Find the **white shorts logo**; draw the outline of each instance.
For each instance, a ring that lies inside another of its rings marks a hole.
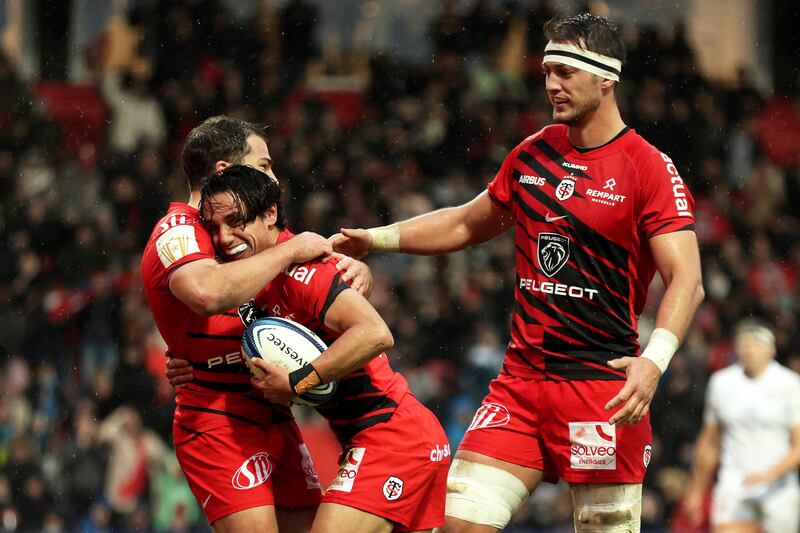
[[[602,470],[616,470],[616,427],[606,422],[569,422],[570,442],[570,457],[571,467],[577,469]]]
[[[305,443],[300,443],[299,449],[303,458],[301,464],[305,477],[307,489],[316,489],[320,488],[319,480],[313,464],[313,462],[307,447]]]
[[[383,494],[387,501],[394,501],[400,498],[403,491],[403,487],[404,483],[401,479],[391,475],[383,485]]]
[[[345,455],[344,459],[336,476],[327,490],[331,491],[335,490],[345,492],[351,492],[359,468],[365,454],[366,448],[350,448]]]
[[[646,445],[643,454],[643,463],[646,469],[648,467],[651,460],[652,450],[652,448],[650,444]]]
[[[491,403],[485,403],[477,411],[467,431],[503,426],[508,424],[510,420],[510,414],[507,408],[501,404]]]
[[[271,473],[272,467],[268,454],[265,452],[258,452],[246,460],[234,474],[231,481],[234,488],[241,490],[246,490],[251,489],[264,483],[269,477]]]

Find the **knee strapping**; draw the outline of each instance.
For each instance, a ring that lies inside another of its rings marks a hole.
[[[577,533],[640,533],[641,497],[642,484],[574,484],[572,487],[575,527]]]
[[[454,459],[448,475],[445,515],[476,524],[487,525],[501,529],[505,527],[514,513],[529,496],[529,491],[523,482],[515,476],[502,469],[466,460]]]

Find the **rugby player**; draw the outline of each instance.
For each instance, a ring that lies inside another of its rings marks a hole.
[[[448,440],[436,417],[413,396],[404,377],[392,369],[384,351],[393,344],[392,335],[382,318],[363,296],[343,282],[333,262],[314,260],[284,270],[254,298],[255,311],[296,321],[318,334],[329,346],[318,358],[292,373],[254,358],[253,362],[267,374],[262,378],[253,378],[253,383],[272,403],[286,403],[315,386],[337,379],[340,386],[334,398],[316,408],[328,421],[343,449],[340,471],[324,495],[312,528],[313,533],[360,533],[402,531],[426,531],[443,524],[447,473],[450,462]],[[276,182],[261,179],[258,172],[247,166],[233,166],[208,179],[203,187],[201,210],[220,258],[237,261],[292,240],[293,236],[285,227],[280,189]],[[246,244],[246,252],[237,251]]]
[[[157,326],[175,360],[169,361],[167,374],[178,387],[172,437],[180,465],[196,498],[216,532],[276,532],[278,525],[293,531],[308,531],[321,495],[313,464],[289,409],[266,402],[261,393],[253,388],[238,348],[245,324],[235,311],[288,266],[330,253],[330,246],[321,236],[307,232],[278,247],[236,263],[222,264],[216,259],[211,238],[199,219],[200,179],[237,162],[253,166],[264,181],[276,180],[263,127],[220,115],[206,120],[191,132],[184,145],[183,162],[191,193],[187,203],[174,202],[154,228],[142,257],[142,276],[145,292]],[[369,270],[361,263],[343,262],[354,270],[349,275],[369,278],[358,282],[367,291],[371,285]]]
[[[650,404],[660,377],[683,339],[703,295],[698,245],[694,229],[693,200],[672,159],[623,123],[615,95],[626,54],[618,29],[607,18],[585,14],[549,21],[543,28],[548,41],[542,63],[554,123],[527,138],[509,153],[488,189],[463,206],[442,209],[378,229],[344,229],[332,238],[334,249],[358,258],[372,251],[439,255],[479,244],[515,228],[517,274],[512,325],[505,361],[459,447],[449,474],[445,531],[486,532],[502,529],[542,480],[565,479],[571,486],[576,531],[640,531],[641,486],[651,453]],[[655,272],[659,272],[666,287],[646,349],[640,350],[637,323]]]

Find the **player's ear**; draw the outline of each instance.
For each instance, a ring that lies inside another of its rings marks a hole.
[[[228,162],[223,160],[219,160],[215,163],[213,171],[215,175],[221,172],[232,165]]]
[[[605,92],[613,90],[617,82],[613,80],[602,78],[600,84],[601,90]]]
[[[272,204],[267,210],[265,216],[265,221],[269,226],[273,226],[277,222],[278,214],[277,204]]]

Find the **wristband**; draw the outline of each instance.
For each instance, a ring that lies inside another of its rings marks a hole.
[[[666,370],[672,358],[679,346],[680,342],[676,336],[670,331],[664,328],[655,328],[652,333],[649,341],[641,356],[649,359],[656,364],[663,374]]]
[[[386,252],[396,252],[400,251],[399,240],[400,242],[400,232],[398,224],[391,224],[391,225],[367,229],[367,232],[372,236],[373,242],[371,247],[371,251]]]
[[[308,363],[300,368],[289,373],[289,383],[291,388],[298,397],[307,391],[323,383],[322,379],[314,367],[311,363]]]

